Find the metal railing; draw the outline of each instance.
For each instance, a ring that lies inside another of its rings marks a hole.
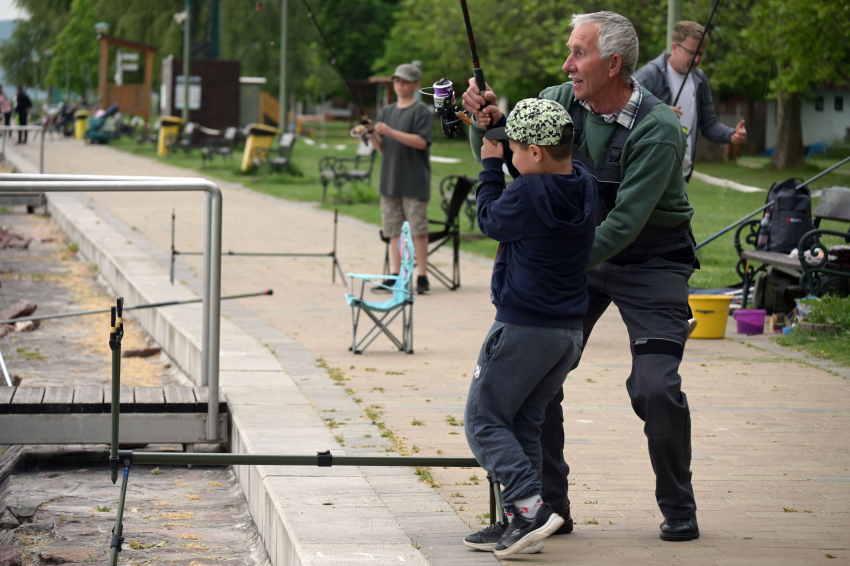
[[[0,137],[2,137],[2,160],[6,159],[6,136],[5,132],[10,131],[12,132],[17,131],[26,131],[41,132],[40,141],[39,173],[44,173],[44,150],[45,130],[46,129],[39,125],[15,126],[10,126],[0,125]]]
[[[121,354],[123,334],[123,298],[118,298],[115,306],[111,308],[111,321],[109,337],[109,346],[112,354],[111,413],[110,476],[113,484],[117,482],[118,474],[123,468],[121,488],[115,523],[111,532],[108,566],[117,566],[119,553],[124,543],[123,530],[123,519],[131,464],[154,465],[199,465],[232,466],[236,465],[273,466],[312,466],[325,467],[340,466],[385,467],[389,466],[414,467],[440,466],[447,467],[478,467],[480,463],[473,457],[443,457],[374,455],[368,456],[334,455],[328,450],[309,455],[285,454],[184,453],[136,452],[132,450],[120,450],[120,400]],[[504,519],[500,484],[494,481],[489,486],[490,523]]]
[[[212,182],[199,178],[77,175],[40,175],[0,174],[0,194],[11,192],[41,193],[54,192],[173,192],[202,191],[206,193],[204,243],[202,353],[201,385],[209,386],[209,398],[206,437],[211,442],[219,440],[219,387],[220,315],[221,281],[222,197],[220,189]]]

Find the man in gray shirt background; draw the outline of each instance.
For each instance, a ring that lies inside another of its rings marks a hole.
[[[382,229],[383,235],[390,238],[391,274],[399,274],[401,258],[397,247],[402,225],[405,220],[409,222],[418,267],[417,294],[429,294],[430,288],[427,276],[428,234],[427,209],[431,188],[429,147],[432,141],[432,109],[414,97],[421,85],[421,70],[413,64],[402,64],[397,67],[392,78],[398,101],[381,109],[375,120],[372,143],[382,155],[379,193],[381,197]],[[391,292],[384,287],[374,287],[374,292]],[[384,284],[390,288],[394,282],[390,281]]]
[[[698,23],[691,21],[679,21],[672,30],[673,42],[670,46],[670,53],[663,53],[635,72],[634,77],[641,85],[674,110],[679,118],[687,139],[687,148],[683,168],[686,181],[691,177],[696,153],[697,129],[712,143],[743,145],[746,139],[745,121],[741,121],[733,128],[726,126],[720,122],[715,113],[709,82],[704,72],[699,68],[708,47],[709,39],[707,34],[700,47],[699,40],[705,28]],[[671,106],[685,79],[686,74],[687,80],[676,106]],[[689,75],[687,71],[692,57],[694,61]]]

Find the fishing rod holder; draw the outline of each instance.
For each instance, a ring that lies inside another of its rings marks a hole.
[[[471,121],[466,112],[457,106],[456,100],[453,89],[453,84],[448,78],[442,78],[430,87],[422,87],[419,92],[424,95],[433,97],[434,108],[441,121],[441,127],[444,134],[448,139],[452,139],[456,135],[460,133],[460,123],[471,126]]]

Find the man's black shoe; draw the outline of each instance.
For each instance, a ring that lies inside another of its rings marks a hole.
[[[567,506],[555,511],[559,515],[564,519],[564,524],[554,533],[555,535],[568,534],[572,532],[574,527],[574,523],[570,511],[570,505]]]
[[[382,281],[382,286],[377,286],[372,288],[372,292],[379,293],[393,293],[392,288],[397,280],[391,279],[386,279]]]
[[[694,540],[699,538],[699,530],[696,516],[695,515],[690,518],[684,519],[665,519],[660,526],[661,531],[660,538],[666,541],[687,541]]]
[[[510,556],[519,552],[535,543],[543,540],[553,534],[563,525],[564,521],[562,517],[552,511],[548,504],[543,504],[539,509],[534,519],[526,519],[512,506],[506,509],[506,513],[511,513],[513,518],[494,549],[494,554],[498,557]]]
[[[504,533],[509,523],[506,518],[503,520],[492,524],[481,530],[469,536],[464,539],[464,544],[473,549],[491,552],[494,551],[496,545]],[[525,554],[532,554],[540,552],[543,548],[543,542],[536,542],[519,552]]]
[[[417,294],[426,295],[430,294],[430,287],[429,282],[427,276],[418,276],[417,281]]]

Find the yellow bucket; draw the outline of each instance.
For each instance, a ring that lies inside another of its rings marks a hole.
[[[725,295],[689,295],[689,304],[698,324],[690,338],[698,339],[721,339],[725,337],[729,308],[732,297]]]

